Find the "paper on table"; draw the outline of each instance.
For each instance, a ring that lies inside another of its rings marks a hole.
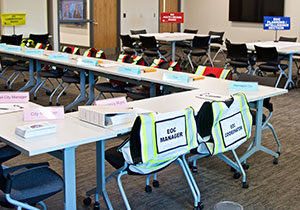
[[[216,101],[225,101],[229,99],[230,97],[231,96],[217,95],[219,94],[207,93],[202,93],[198,95],[196,95],[196,98],[211,100]]]
[[[101,66],[99,67],[103,67],[107,68],[112,67],[116,67],[121,66],[119,64],[115,63],[102,63],[97,65]]]
[[[23,110],[24,108],[25,107],[15,104],[0,104],[0,114],[9,113]]]

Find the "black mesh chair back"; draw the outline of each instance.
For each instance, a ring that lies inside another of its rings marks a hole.
[[[217,38],[213,38],[211,41],[211,43],[217,43],[222,45],[223,43],[223,37],[225,32],[221,32],[209,31],[208,35],[209,34],[211,36],[215,35],[213,36],[220,36]]]
[[[146,29],[143,29],[139,30],[130,30],[131,34],[134,35],[143,34],[147,34],[147,33]]]
[[[132,48],[134,44],[134,40],[128,35],[120,35],[120,37],[122,41],[122,45],[123,47],[127,47]]]
[[[244,60],[248,60],[248,54],[247,47],[245,43],[239,44],[233,44],[228,40],[225,41],[225,42],[227,50],[227,54],[228,58],[233,59]]]
[[[153,36],[140,36],[140,39],[142,43],[142,47],[146,49],[153,50],[158,50],[157,42],[155,37]]]
[[[197,29],[193,30],[195,29],[184,29],[184,33],[186,33],[197,34],[198,32],[198,30]]]
[[[1,43],[4,43],[12,45],[21,45],[23,35],[22,34],[20,35],[11,35],[13,36],[3,35],[1,37]]]
[[[276,47],[263,47],[255,46],[256,56],[256,61],[258,62],[262,62],[273,63],[275,64],[279,62],[278,57],[278,53],[276,49]]]
[[[208,49],[209,47],[210,40],[210,36],[195,36],[193,39],[192,44],[192,48],[195,49]]]
[[[279,37],[279,41],[292,42],[296,42],[297,41],[297,37]]]
[[[36,43],[48,43],[49,34],[30,34],[29,37],[29,39],[33,40],[35,44]]]

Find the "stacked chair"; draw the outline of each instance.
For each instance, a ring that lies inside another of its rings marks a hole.
[[[209,31],[208,35],[211,36],[218,36],[218,38],[211,39],[211,44],[210,49],[212,50],[216,49],[216,53],[213,58],[212,61],[214,62],[219,53],[222,53],[225,59],[225,53],[222,48],[223,46],[224,40],[223,42],[223,37],[225,32],[219,32],[213,31]]]

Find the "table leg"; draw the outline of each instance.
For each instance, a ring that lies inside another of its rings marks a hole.
[[[151,84],[150,89],[150,97],[155,97],[156,95],[156,84]]]
[[[76,210],[76,180],[75,161],[75,147],[70,147],[72,148],[68,148],[64,149],[64,157],[63,161],[64,171],[64,176],[65,190],[64,194],[65,200],[65,210]]]
[[[29,76],[30,78],[28,82],[25,86],[18,90],[20,91],[24,91],[28,88],[34,86],[35,82],[34,73],[34,61],[35,60],[31,59],[29,61]]]
[[[73,102],[67,106],[66,105],[65,110],[67,110],[71,109],[77,104],[80,102],[84,101],[86,99],[85,94],[86,87],[85,86],[85,73],[82,69],[80,72],[80,96]]]
[[[292,79],[292,74],[293,58],[293,54],[289,54],[289,68],[288,75],[288,79],[284,87],[285,89],[289,86],[290,88],[295,86],[295,85]]]
[[[256,102],[256,122],[255,137],[253,147],[248,151],[240,158],[240,162],[244,162],[245,160],[256,152],[258,151],[262,151],[271,155],[278,159],[279,155],[279,154],[263,146],[262,146],[261,142],[262,130],[262,125],[263,107],[263,100],[260,100]]]
[[[97,179],[96,196],[100,194],[102,195],[107,206],[107,208],[112,210],[113,208],[107,193],[106,191],[105,184],[105,145],[104,141],[98,141],[96,144],[96,155],[97,165],[96,169]]]
[[[89,99],[86,104],[87,105],[89,105],[93,103],[94,99],[95,95],[94,97],[94,91],[95,93],[94,88],[95,81],[94,76],[94,75],[90,70],[89,72]]]
[[[38,71],[42,70],[41,69],[41,65],[39,61],[36,61],[36,73],[37,71],[36,76],[36,85],[31,89],[29,93],[32,94],[40,84],[41,80],[41,78],[38,74]]]
[[[176,43],[177,42],[173,41],[172,40],[171,45],[172,57],[172,61],[175,62],[175,57],[176,47]]]

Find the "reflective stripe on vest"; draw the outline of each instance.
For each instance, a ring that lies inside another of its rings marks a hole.
[[[197,75],[201,75],[202,76],[206,68],[206,66],[202,66],[200,65],[197,69],[195,73]]]
[[[87,49],[84,53],[83,56],[88,57],[92,56],[91,55],[91,48]]]
[[[104,52],[103,50],[98,50],[95,56],[97,58],[101,58],[101,57]]]
[[[231,71],[229,70],[224,69],[221,74],[219,78],[222,79],[227,79],[228,76]]]
[[[48,49],[50,45],[51,44],[45,44],[44,49],[43,47],[43,43],[37,43],[35,47],[35,49],[41,49],[48,50]]]
[[[132,64],[137,64],[142,58],[142,56],[133,56],[133,60]]]
[[[126,58],[130,57],[130,55],[126,54],[120,54],[117,60],[117,62],[124,62]]]
[[[234,94],[232,99],[232,103],[229,108],[224,102],[216,101],[211,103],[213,112],[213,121],[212,132],[213,142],[207,142],[206,144],[211,154],[214,155],[228,151],[236,148],[247,140],[251,135],[252,122],[252,118],[245,94],[239,93],[238,94]],[[227,133],[223,133],[227,131],[222,130],[221,125],[221,121],[228,119],[236,115],[241,116],[242,124],[244,128],[245,136],[238,139],[234,139],[229,145],[226,145],[224,139],[224,135],[231,135],[238,131],[240,131],[242,127],[233,127],[238,122],[230,122],[233,126],[231,131]]]
[[[71,49],[71,54],[76,54],[79,49],[80,48],[76,47],[64,46],[62,50],[62,52],[65,52],[66,49],[69,48]]]
[[[176,66],[178,62],[173,62],[172,60],[169,64],[169,68],[168,69],[169,71],[173,71],[175,66]]]
[[[158,68],[162,62],[166,62],[162,59],[157,58],[159,59],[154,59],[152,64],[149,66],[153,68]]]

